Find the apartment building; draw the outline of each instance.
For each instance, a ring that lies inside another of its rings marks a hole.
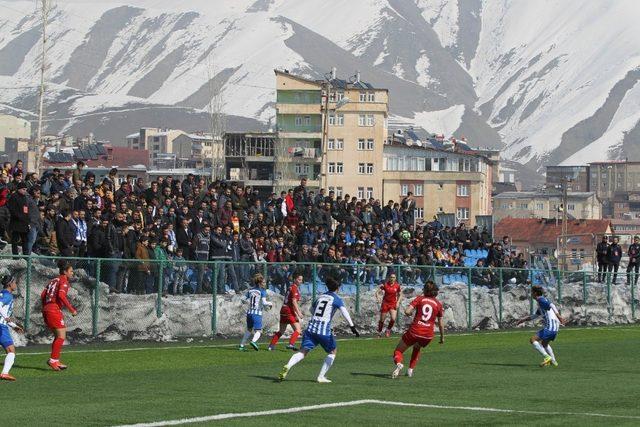
[[[300,177],[307,177],[309,187],[321,187],[336,191],[336,195],[347,195],[380,198],[382,194],[382,153],[387,131],[388,105],[388,90],[374,87],[360,79],[359,72],[347,80],[337,78],[335,68],[327,80],[313,80],[276,70],[277,100],[276,108],[278,137],[276,155],[281,165],[276,172],[282,185],[292,187],[298,184]]]
[[[30,122],[15,116],[0,114],[0,152],[5,152],[3,151],[11,152],[5,148],[5,138],[24,139],[31,140],[31,126]]]
[[[464,222],[471,225],[475,225],[479,216],[491,215],[491,199],[493,167],[493,161],[488,158],[473,151],[466,143],[453,140],[446,141],[432,137],[421,130],[407,129],[398,131],[390,135],[383,151],[383,198],[385,204],[390,200],[399,201],[410,192],[414,195],[416,202],[416,221],[429,220],[436,214],[455,214],[456,222]]]
[[[568,191],[583,192],[590,191],[589,182],[589,166],[581,165],[583,166],[547,166],[546,171],[546,184],[548,188],[559,188],[566,180]]]
[[[127,146],[132,149],[145,150],[149,151],[150,161],[153,166],[157,166],[160,159],[162,159],[164,154],[170,153],[174,153],[173,143],[175,139],[186,132],[181,130],[158,128],[149,128],[145,127],[140,129],[138,133],[129,134],[126,138]]]
[[[505,192],[494,196],[493,214],[495,223],[506,217],[517,218],[532,218],[547,219],[562,218],[562,191],[554,189],[548,189],[543,191],[521,192]],[[573,219],[602,219],[602,204],[594,192],[568,192],[566,209],[569,217]]]

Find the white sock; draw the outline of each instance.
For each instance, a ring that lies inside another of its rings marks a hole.
[[[541,354],[545,357],[549,356],[548,355],[548,354],[543,347],[539,341],[534,341],[532,344],[535,349]]]
[[[324,378],[326,374],[331,367],[335,359],[335,355],[333,354],[328,354],[325,359],[319,374],[318,378]]]
[[[305,355],[301,352],[296,352],[290,359],[286,366],[290,369],[291,368],[298,363],[304,359]]]
[[[550,357],[551,357],[554,362],[556,361],[555,356],[553,350],[550,345],[549,343],[546,347],[546,351]]]
[[[257,332],[256,330],[253,336],[252,342],[258,342],[259,339],[261,335],[261,331],[259,329]]]
[[[249,338],[251,333],[248,331],[246,331],[243,336],[243,337],[241,341],[241,346],[244,346]]]
[[[2,374],[8,374],[10,370],[14,363],[15,357],[15,353],[9,352],[11,353],[7,353],[7,354],[4,361],[4,366],[2,370]]]

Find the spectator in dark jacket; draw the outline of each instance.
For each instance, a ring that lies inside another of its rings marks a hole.
[[[609,246],[607,254],[608,271],[609,273],[614,272],[612,282],[612,284],[615,284],[617,279],[617,274],[622,256],[622,249],[618,242],[619,242],[618,237],[614,237],[611,245]]]
[[[59,253],[63,256],[72,257],[74,253],[75,234],[71,222],[71,212],[67,211],[63,211],[56,224],[56,234]]]
[[[10,215],[9,229],[11,233],[11,239],[12,253],[18,256],[18,244],[22,244],[22,251],[23,255],[29,255],[28,244],[28,235],[30,228],[29,203],[27,192],[27,185],[21,181],[16,187],[16,191],[10,198],[7,205]]]
[[[609,245],[607,236],[603,236],[601,242],[599,242],[596,248],[596,252],[598,268],[598,283],[602,283],[604,280],[607,270],[608,270],[607,257]]]

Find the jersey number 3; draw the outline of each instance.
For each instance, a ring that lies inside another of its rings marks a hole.
[[[433,313],[433,309],[431,305],[427,304],[426,304],[422,306],[422,316],[421,320],[424,322],[428,322],[431,318]]]
[[[323,317],[327,306],[328,305],[328,301],[327,300],[323,300],[318,303],[318,305],[315,311],[314,316],[319,317]]]

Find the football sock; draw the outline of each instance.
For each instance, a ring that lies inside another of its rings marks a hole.
[[[52,344],[51,359],[58,360],[60,357],[61,351],[64,343],[64,339],[62,338],[56,337],[58,338],[55,338]]]
[[[289,345],[294,346],[300,334],[296,331],[294,331],[290,338],[289,343]]]
[[[553,350],[550,345],[549,343],[546,347],[546,351],[550,357],[551,357],[553,361],[556,361],[555,356]]]
[[[409,366],[412,369],[414,369],[417,364],[420,357],[421,351],[421,349],[419,348],[413,348]]]
[[[535,349],[541,354],[545,357],[549,355],[548,354],[543,347],[539,341],[534,341],[532,344]]]
[[[290,369],[291,368],[302,360],[304,359],[305,355],[301,352],[297,352],[292,356],[286,366]]]
[[[4,361],[4,365],[2,370],[2,374],[8,374],[10,370],[14,363],[15,357],[15,353],[8,353],[7,354]]]
[[[379,321],[378,326],[378,332],[382,332],[382,330],[384,326],[384,325],[383,321]]]
[[[403,354],[399,350],[395,350],[394,353],[393,360],[395,364],[402,363],[403,359]]]
[[[331,367],[335,359],[335,355],[333,354],[328,354],[325,359],[321,369],[318,377],[321,378],[325,377],[326,374]]]
[[[272,338],[270,344],[271,346],[275,346],[278,342],[282,334],[280,332],[276,332]]]
[[[261,335],[261,331],[258,330],[257,332],[256,330],[253,336],[252,342],[258,342],[259,339]]]
[[[391,319],[389,322],[388,326],[388,330],[392,330],[393,327],[395,323],[395,320]]]
[[[247,330],[244,334],[240,345],[243,346],[244,346],[249,338],[251,333],[248,331]]]

